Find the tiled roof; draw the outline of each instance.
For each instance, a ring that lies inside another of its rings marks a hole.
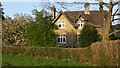
[[[66,11],[64,12],[66,16],[70,19],[72,23],[76,23],[75,22],[79,15],[80,17],[80,15],[86,19],[84,20],[86,20],[91,23],[95,25],[102,26],[103,26],[103,17],[100,11],[90,11],[90,14],[84,14],[84,11]]]

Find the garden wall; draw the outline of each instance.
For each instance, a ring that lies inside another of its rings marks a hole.
[[[80,62],[89,63],[87,64],[103,65],[107,65],[114,66],[118,65],[118,53],[120,54],[118,50],[120,49],[120,40],[115,40],[117,41],[110,41],[108,42],[104,45],[101,44],[101,42],[97,42],[92,44],[90,47],[84,48],[64,48],[48,47],[49,48],[45,47],[47,48],[43,47],[36,47],[28,46],[30,47],[25,46],[27,47],[19,46],[3,46],[2,52],[4,53],[2,54],[7,54],[20,55],[25,54],[34,56],[47,57],[45,58],[53,57],[59,59],[63,59],[74,60]]]

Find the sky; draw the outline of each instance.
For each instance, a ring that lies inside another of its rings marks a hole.
[[[13,16],[17,13],[28,14],[32,16],[34,16],[32,14],[32,10],[36,8],[34,7],[37,7],[37,9],[43,9],[41,6],[40,2],[44,3],[50,1],[51,2],[55,1],[53,2],[62,2],[60,1],[65,2],[79,2],[77,1],[82,2],[86,2],[95,3],[98,1],[92,0],[70,0],[72,1],[68,0],[1,0],[4,10],[5,14],[5,16],[9,16],[13,18],[15,17]],[[94,6],[89,9],[97,9],[99,8],[95,6],[94,8]],[[108,2],[110,0],[103,0],[104,2]]]
[[[28,14],[32,16],[32,11],[35,7],[34,6],[38,7],[39,8],[40,8],[39,3],[40,2],[4,2],[2,3],[3,5],[5,16],[9,16],[13,18],[16,13]]]
[[[5,16],[9,16],[13,18],[16,13],[19,13],[28,14],[32,16],[32,11],[36,6],[38,9],[42,9],[40,5],[40,2],[44,3],[49,1],[50,2],[90,2],[90,3],[94,2],[94,3],[97,1],[93,0],[1,0],[1,2],[2,2],[5,14]]]

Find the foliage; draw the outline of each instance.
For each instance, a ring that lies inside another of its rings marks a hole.
[[[95,27],[91,25],[86,23],[82,30],[80,35],[79,36],[79,46],[82,47],[86,47],[91,45],[92,43],[97,41],[100,40],[100,36],[97,32],[97,31]]]
[[[3,6],[0,1],[0,21],[1,19],[4,20],[5,19],[3,10],[2,6]]]
[[[118,40],[116,39],[120,40],[120,32],[116,32],[118,33],[115,33],[109,36],[110,39],[113,40]],[[120,30],[120,24],[115,25],[111,26],[111,32],[113,32],[119,30]]]
[[[90,47],[82,48],[65,48],[49,47],[38,47],[34,46],[36,47],[32,46],[10,46],[12,47],[8,46],[3,46],[2,51],[3,56],[4,54],[11,55],[28,55],[37,57],[41,57],[52,58],[52,57],[56,59],[64,59],[72,61],[81,62],[81,63],[94,64],[101,65],[102,62],[102,66],[105,60],[106,63],[104,65],[117,65],[118,63],[118,49],[119,49],[118,47],[120,43],[120,41],[118,40],[116,41],[110,41],[105,44],[107,45],[102,45],[102,43],[100,42],[93,43]],[[10,65],[12,64],[7,64]],[[104,57],[104,61],[103,60]],[[13,60],[12,58],[11,60]],[[5,59],[6,61],[6,58]]]
[[[40,12],[36,10],[34,10],[33,13],[35,16],[35,20],[33,21],[31,21],[31,24],[30,22],[26,28],[27,33],[27,37],[28,41],[31,45],[43,46],[41,47],[45,46],[46,47],[51,46],[55,46],[56,42],[56,38],[55,40],[56,36],[54,30],[55,26],[56,27],[53,23],[52,25],[51,15],[50,17],[49,15],[45,10],[41,10]]]
[[[22,45],[27,45],[27,43],[25,39],[26,33],[25,28],[28,22],[29,22],[28,19],[29,16],[21,14],[16,14],[14,19],[13,19],[9,17],[5,17],[7,18],[3,21],[2,28],[2,32],[3,38],[2,36],[3,40],[2,38],[3,45],[19,45],[17,46],[21,45],[24,46]]]

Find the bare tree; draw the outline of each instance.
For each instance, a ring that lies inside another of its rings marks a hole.
[[[119,4],[120,2],[120,1],[116,1],[110,0],[110,2],[108,3],[103,2],[103,0],[96,0],[100,2],[99,3],[100,8],[99,8],[102,14],[104,19],[103,29],[102,32],[103,30],[102,37],[102,41],[108,41],[109,40],[109,36],[116,32],[119,32],[119,30],[114,32],[110,33],[110,29],[112,22],[117,21],[115,20],[120,20],[120,18],[115,19],[114,17],[117,15],[120,15],[118,12],[120,10],[118,7],[117,9],[113,14],[113,10],[114,6]],[[106,7],[108,11],[106,12],[104,8],[105,7]]]
[[[120,13],[117,12],[120,11],[120,9],[118,7],[117,10],[113,13],[113,8],[114,8],[114,6],[116,6],[117,5],[120,4],[120,1],[119,0],[110,0],[110,2],[107,3],[107,2],[104,2],[103,0],[95,0],[95,1],[98,1],[98,3],[92,3],[94,5],[93,8],[95,8],[95,10],[97,5],[99,5],[99,9],[101,12],[104,19],[104,24],[103,24],[103,28],[102,29],[103,29],[103,32],[102,32],[102,41],[106,41],[109,40],[109,36],[117,32],[119,32],[120,30],[117,30],[117,31],[113,32],[110,33],[110,29],[111,29],[112,22],[116,21],[116,20],[120,20],[120,18],[115,18],[115,16],[119,16],[120,15]],[[50,4],[56,5],[55,6],[60,7],[61,9],[58,10],[62,10],[62,9],[67,11],[71,11],[71,10],[80,10],[82,7],[81,6],[85,4],[81,2],[70,2],[70,3],[67,3],[67,2],[56,2],[56,3],[50,3],[50,2],[46,4],[46,7],[47,7],[47,4],[49,4],[48,6],[49,6],[49,9],[50,9]],[[78,7],[77,5],[79,5]],[[103,8],[106,8],[106,9]],[[45,6],[45,4],[44,5]],[[107,9],[107,10],[106,10]],[[59,12],[59,11],[58,12]]]

